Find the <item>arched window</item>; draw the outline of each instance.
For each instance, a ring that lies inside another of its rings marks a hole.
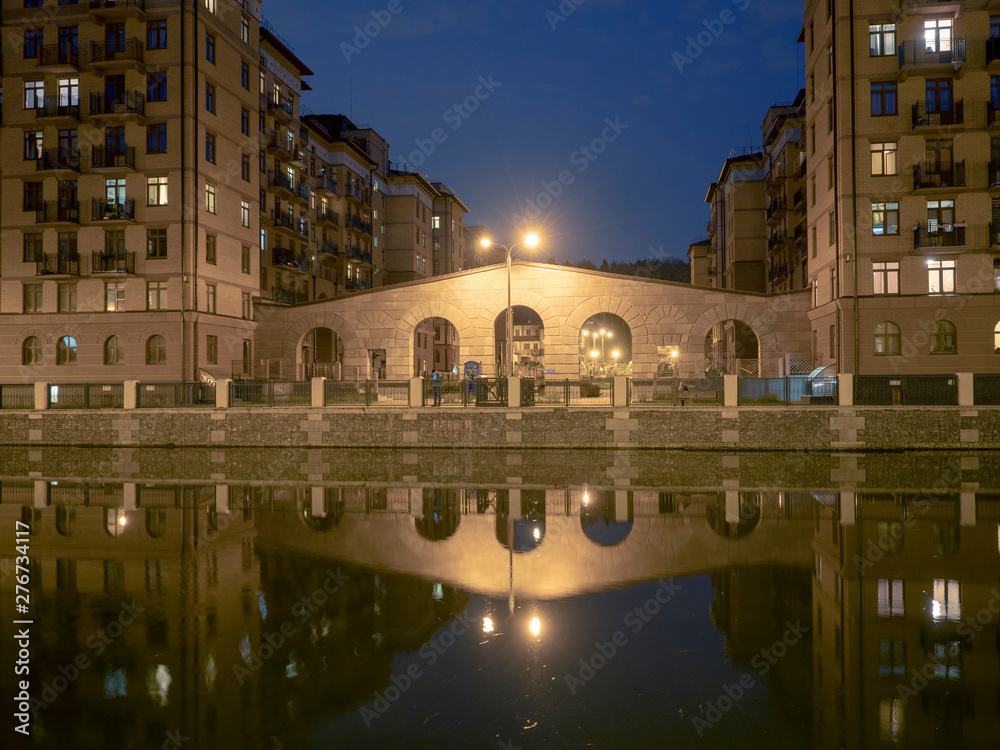
[[[930,332],[930,353],[956,353],[956,330],[954,325],[947,321],[936,321]]]
[[[77,360],[77,342],[75,338],[71,336],[65,336],[60,338],[57,344],[57,354],[56,365],[66,365],[75,364]]]
[[[159,335],[154,335],[147,340],[146,347],[146,364],[151,365],[164,364],[166,361],[165,339]]]
[[[41,343],[38,337],[31,336],[24,340],[22,347],[22,364],[32,366],[41,364]]]
[[[994,329],[994,344],[996,353],[1000,353],[1000,323],[997,323]]]
[[[56,528],[58,533],[62,536],[72,536],[75,530],[76,516],[76,509],[64,506],[57,506],[56,511]]]
[[[118,336],[111,336],[105,341],[104,348],[104,364],[107,365],[121,364],[124,359],[120,340]]]
[[[874,336],[875,352],[876,355],[898,355],[900,352],[900,332],[898,326],[891,322],[883,322],[876,327]]]

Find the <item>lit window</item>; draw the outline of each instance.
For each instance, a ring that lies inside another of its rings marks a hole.
[[[898,745],[902,739],[904,728],[904,703],[902,699],[897,698],[889,700],[881,701],[879,705],[879,738],[884,742]]]
[[[168,199],[168,179],[165,175],[161,177],[147,177],[147,204],[151,206],[162,205],[167,205]]]
[[[899,262],[873,262],[873,293],[877,295],[892,294],[899,294]]]
[[[893,56],[897,54],[895,23],[891,24],[869,24],[870,48],[870,56],[874,57],[879,56]]]
[[[205,189],[205,207],[207,212],[214,214],[216,213],[216,189],[214,185],[206,184]]]
[[[874,341],[875,355],[898,355],[900,352],[900,330],[893,322],[884,322],[875,327]]]
[[[871,144],[871,172],[872,176],[898,175],[897,142],[880,142]]]
[[[243,200],[241,203],[241,225],[245,227],[250,227],[250,205],[249,201]]]
[[[60,338],[57,344],[57,352],[56,365],[68,365],[75,364],[77,360],[77,342],[75,338],[71,336],[65,336]]]
[[[955,292],[955,278],[956,262],[952,260],[941,261],[932,259],[927,261],[928,269],[928,292],[932,294],[951,293]]]
[[[878,579],[878,599],[877,608],[878,616],[883,617],[902,616],[904,612],[903,579]]]
[[[898,202],[892,202],[890,203],[872,203],[872,213],[873,235],[899,235],[899,206]]]
[[[960,583],[956,580],[934,579],[933,586],[932,616],[935,621],[951,621],[958,622],[961,618],[961,606]]]

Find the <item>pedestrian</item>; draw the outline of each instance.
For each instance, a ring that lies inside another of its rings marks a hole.
[[[434,399],[433,406],[441,406],[441,382],[440,375],[436,369],[432,369],[432,383]]]

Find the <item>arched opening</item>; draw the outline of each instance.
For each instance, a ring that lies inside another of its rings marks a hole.
[[[705,374],[710,377],[718,377],[724,374],[736,374],[746,378],[778,377],[778,358],[771,361],[765,361],[760,358],[760,347],[758,337],[752,328],[741,321],[729,319],[721,322],[713,326],[706,335],[704,343],[705,363]]]
[[[128,516],[123,508],[114,508],[106,507],[104,510],[104,523],[105,529],[109,535],[116,538],[124,535],[128,524]]]
[[[59,535],[67,537],[72,536],[75,530],[76,522],[76,509],[71,507],[61,506],[56,507],[56,528]]]
[[[632,337],[630,327],[621,317],[611,313],[599,313],[588,318],[579,332],[579,351],[580,373],[582,377],[610,377],[617,374],[624,375],[632,375]]]
[[[510,511],[509,492],[505,492],[496,499],[495,536],[501,545],[516,552],[528,552],[537,548],[545,538],[546,525],[545,506],[545,490],[521,490],[520,518],[513,518]]]
[[[526,306],[514,305],[511,310],[511,323],[510,360],[513,364],[514,375],[529,378],[542,377],[545,367],[544,326],[540,316],[532,309]],[[503,309],[494,322],[496,374],[500,376],[508,374],[510,370],[508,363],[507,310]]]
[[[147,508],[145,512],[146,518],[146,531],[151,538],[157,539],[162,537],[166,530],[166,510],[162,508]]]
[[[302,520],[309,529],[316,531],[326,531],[341,523],[345,513],[345,504],[342,489],[337,487],[325,487],[321,498],[314,497],[311,502],[303,503],[302,510]]]
[[[461,518],[459,501],[457,491],[452,489],[438,488],[424,488],[423,493],[423,516],[416,520],[416,528],[421,537],[432,542],[443,541],[451,537],[457,530]]]
[[[302,379],[308,380],[314,377],[325,377],[335,380],[341,379],[344,350],[343,340],[332,329],[322,327],[313,329],[306,333],[300,346],[300,360],[302,364]]]
[[[28,366],[36,366],[41,364],[41,355],[42,351],[40,338],[33,336],[26,338],[22,345],[22,364]]]
[[[104,365],[110,365],[121,364],[124,360],[121,342],[119,336],[113,335],[107,338],[104,345]]]
[[[581,526],[584,533],[590,540],[602,546],[615,546],[627,538],[633,528],[633,500],[632,493],[627,491],[601,490],[584,489],[581,507]]]
[[[449,377],[460,377],[461,365],[459,361],[459,337],[456,327],[445,318],[435,317],[422,320],[414,329],[413,352],[413,373],[417,376],[429,377],[433,370],[437,370],[443,380]]]
[[[146,343],[146,365],[157,365],[166,363],[166,349],[164,337],[157,334],[149,337]]]
[[[726,509],[726,493],[720,493],[716,503],[707,505],[706,518],[709,526],[721,536],[727,538],[735,538],[744,536],[752,532],[760,522],[761,516],[761,503],[760,494],[755,492],[740,492],[738,499],[738,515],[735,519],[727,518]]]
[[[71,365],[77,363],[77,342],[75,338],[71,336],[64,336],[57,342],[56,361],[56,365]]]

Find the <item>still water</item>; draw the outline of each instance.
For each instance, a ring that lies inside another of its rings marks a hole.
[[[819,455],[572,451],[333,451],[13,449],[0,456],[0,508],[4,723],[3,748],[524,748],[988,748],[1000,746],[1000,457],[990,454]],[[30,715],[16,719],[18,696],[21,679],[29,679]],[[28,612],[18,615],[14,602],[27,589]]]

